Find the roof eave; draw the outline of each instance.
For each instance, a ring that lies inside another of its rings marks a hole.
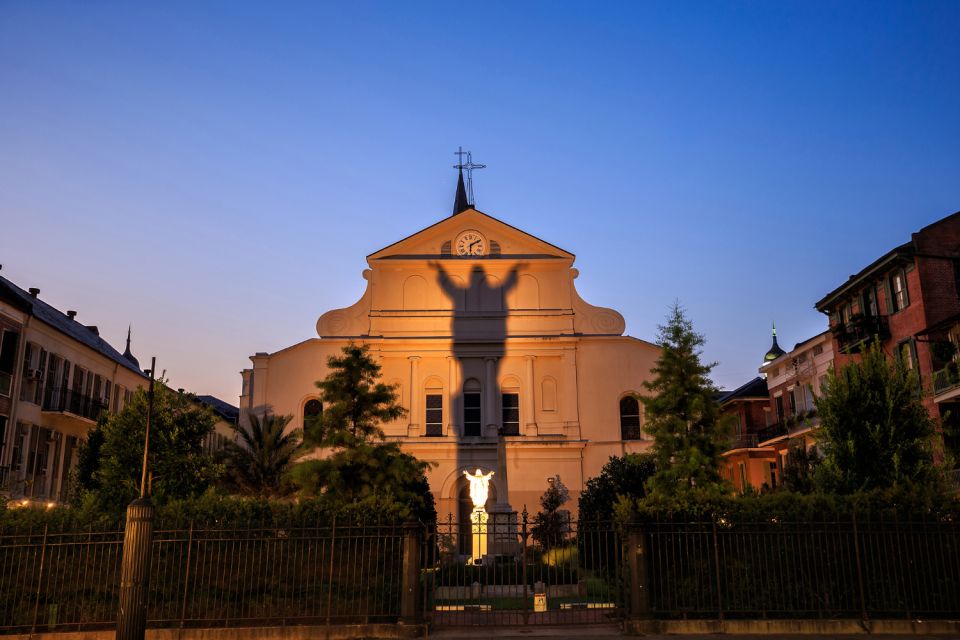
[[[818,311],[825,313],[827,308],[852,289],[862,285],[864,281],[889,267],[893,263],[906,258],[912,258],[914,250],[912,241],[896,247],[882,256],[855,275],[851,276],[845,283],[828,294],[814,305]]]

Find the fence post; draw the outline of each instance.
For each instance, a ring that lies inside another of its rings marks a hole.
[[[856,511],[854,507],[852,519],[853,521],[853,537],[857,575],[861,608],[861,615],[862,621],[866,622],[868,619],[865,602],[865,591],[862,571],[860,547]]]
[[[634,618],[651,618],[648,566],[649,560],[649,553],[647,537],[636,525],[628,525],[627,540],[627,559],[630,575],[630,616]]]
[[[40,564],[38,573],[37,586],[33,619],[31,630],[31,634],[35,633],[38,619],[39,608],[39,604],[42,588],[42,583],[44,576],[46,557],[48,530],[48,524],[45,523],[42,543]]]
[[[147,599],[153,530],[154,508],[149,498],[139,498],[130,503],[127,509],[120,582],[120,604],[117,622],[116,640],[143,640],[145,635],[147,608]]]
[[[188,600],[188,595],[190,590],[192,550],[193,543],[194,521],[192,517],[189,526],[187,545],[185,576],[183,590],[183,595],[180,619],[180,629],[184,629]]]
[[[418,604],[420,568],[421,529],[419,523],[413,520],[409,520],[403,524],[404,543],[403,551],[402,586],[401,594],[400,613],[401,622],[408,624],[416,624],[420,622],[420,608]]]
[[[717,527],[716,518],[714,518],[712,524],[712,534],[714,557],[715,579],[716,583],[718,614],[720,620],[724,620],[723,602],[721,584],[721,575],[720,562]]]

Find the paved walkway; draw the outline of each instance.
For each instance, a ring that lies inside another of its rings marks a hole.
[[[440,629],[429,633],[429,640],[526,640],[532,638],[568,638],[580,640],[588,640],[594,638],[629,637],[622,636],[618,626],[610,625],[593,625],[583,626],[570,625],[554,627],[549,626],[537,627],[486,627],[482,626]],[[636,636],[651,640],[784,640],[851,640],[855,638],[874,637],[884,640],[914,640],[919,637],[932,638],[957,638],[957,635],[878,635],[874,636],[858,635],[786,635],[737,634],[733,635],[719,634],[671,635]]]

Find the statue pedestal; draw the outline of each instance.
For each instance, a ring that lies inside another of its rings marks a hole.
[[[483,558],[487,555],[488,543],[488,515],[483,506],[475,507],[470,516],[471,522],[472,546],[472,556],[470,560],[470,564],[482,564]]]
[[[488,528],[491,534],[491,539],[489,549],[490,555],[509,556],[520,555],[521,545],[518,539],[517,514],[507,504],[505,509],[499,506],[490,514],[491,522]]]

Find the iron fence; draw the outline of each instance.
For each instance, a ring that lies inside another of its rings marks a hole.
[[[604,622],[629,614],[669,618],[831,618],[954,617],[960,614],[960,525],[953,522],[921,522],[890,519],[817,522],[658,522],[619,527],[609,522],[528,519],[524,514],[490,514],[486,524],[447,519],[433,526],[332,522],[310,526],[175,527],[156,530],[151,547],[148,622],[151,627],[204,627],[393,622],[416,613],[435,625],[564,624]],[[114,627],[119,603],[123,531],[113,530],[0,532],[0,633],[85,630]],[[421,603],[410,608],[411,584]]]
[[[308,527],[181,528],[156,530],[152,546],[147,625],[154,627],[186,626],[191,627],[290,624],[370,623],[395,621],[399,614],[404,529],[398,525],[332,523]],[[0,632],[64,631],[113,627],[118,611],[123,531],[90,531],[82,533],[52,533],[48,531],[0,534]]]
[[[713,523],[649,524],[643,526],[649,540],[652,613],[661,618],[826,618],[952,617],[960,614],[960,528],[956,523],[883,520],[858,522],[854,519],[842,522],[729,524],[722,521]]]
[[[624,549],[617,531],[610,522],[578,522],[562,517],[538,523],[530,520],[525,513],[490,513],[487,522],[455,521],[452,516],[434,526],[427,527],[421,557],[424,618],[436,626],[481,625],[575,624],[604,622],[619,618],[624,611],[622,559]]]

